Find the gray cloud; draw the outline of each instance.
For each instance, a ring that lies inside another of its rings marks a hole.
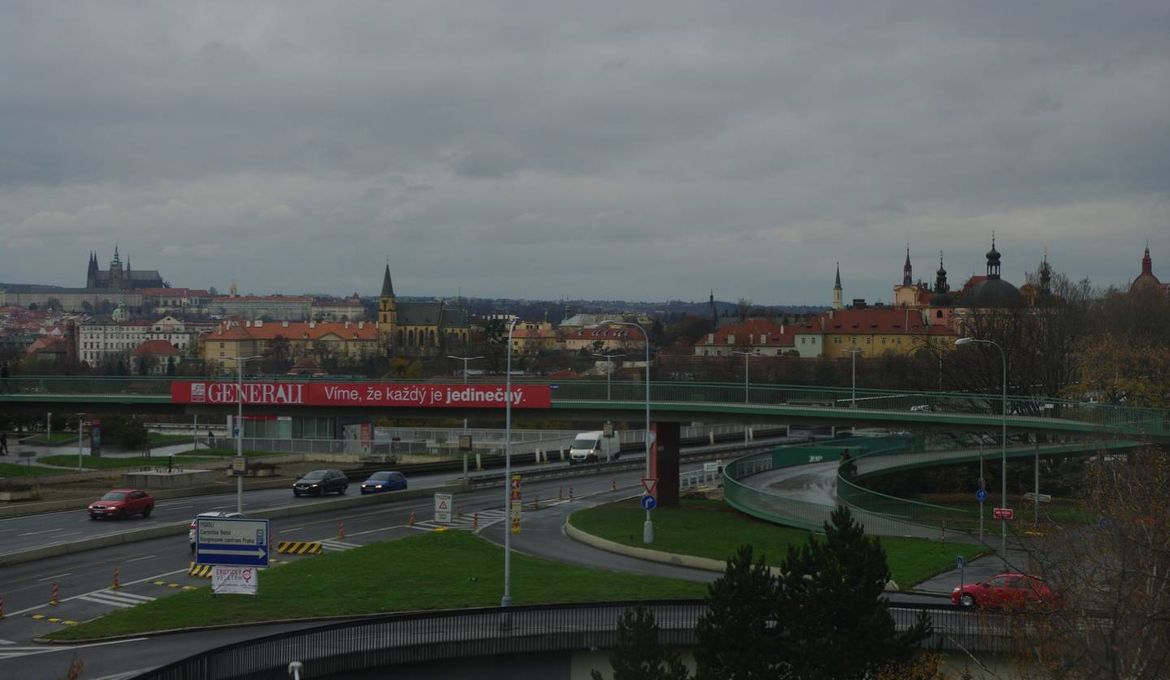
[[[1007,277],[1020,281],[1047,248],[1055,265],[1073,277],[1120,285],[1136,274],[1146,237],[1170,276],[1167,190],[1170,185],[1170,50],[1165,39],[1170,13],[1164,2],[1052,0],[1026,4],[882,1],[850,4],[753,2],[601,3],[569,8],[541,2],[142,3],[10,2],[0,8],[0,280],[78,285],[89,249],[108,258],[116,241],[139,267],[160,269],[175,285],[224,288],[234,278],[249,292],[376,292],[387,255],[402,294],[698,299],[712,286],[721,297],[771,303],[827,303],[837,260],[850,297],[889,298],[909,241],[919,274],[929,279],[942,248],[954,283],[981,270],[992,229],[998,233]]]

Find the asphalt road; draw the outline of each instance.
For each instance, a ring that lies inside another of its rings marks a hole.
[[[172,536],[113,546],[0,568],[0,587],[6,618],[0,621],[0,679],[63,677],[74,654],[86,662],[86,679],[119,677],[131,671],[154,667],[203,649],[291,627],[264,626],[161,636],[83,646],[50,646],[33,644],[33,639],[73,621],[84,621],[117,609],[208,583],[187,574],[191,558],[186,532]],[[537,496],[543,501],[540,511],[525,510],[523,532],[512,537],[513,550],[562,562],[605,569],[710,582],[718,573],[654,563],[596,550],[568,538],[562,529],[570,512],[641,493],[641,469],[556,479],[526,479],[523,490],[526,503]],[[434,528],[432,497],[385,499],[338,508],[311,498],[294,499],[286,488],[246,492],[245,512],[288,505],[321,503],[321,512],[272,520],[273,541],[290,540],[322,541],[326,550],[345,550]],[[155,523],[185,524],[200,511],[235,508],[235,493],[160,501],[152,518],[109,522],[89,520],[82,509],[0,521],[0,545],[35,547],[97,532],[122,531]],[[506,527],[502,486],[456,493],[456,525],[502,544]],[[456,472],[410,479],[411,490],[443,485],[460,477]],[[893,600],[940,602],[937,598],[899,594]],[[54,584],[58,590],[59,605],[49,604]],[[121,588],[110,589],[117,568]],[[523,583],[513,583],[513,593],[522,592]],[[683,471],[698,468],[701,464],[683,464]],[[314,559],[279,555],[275,559]],[[342,522],[345,538],[337,537]],[[558,464],[538,466],[545,471]]]
[[[0,621],[0,679],[62,676],[70,658],[62,647],[37,645],[31,640],[74,621],[85,621],[118,608],[207,584],[207,580],[188,576],[190,556],[187,533],[114,546],[0,568],[6,618]],[[712,580],[717,574],[636,560],[591,549],[564,536],[561,528],[568,514],[578,509],[641,493],[640,470],[524,482],[524,500],[543,499],[541,510],[525,511],[523,532],[513,537],[514,550],[582,565],[699,580]],[[428,496],[367,503],[331,510],[325,502],[320,513],[271,520],[273,540],[322,541],[326,550],[343,550],[435,528],[432,497]],[[5,520],[9,535],[34,534],[21,537],[29,547],[58,541],[62,533],[95,525],[100,531],[115,531],[148,523],[187,523],[195,513],[225,505],[235,506],[235,495],[219,495],[162,501],[152,518],[93,523],[81,510]],[[99,658],[110,672],[152,667],[203,648],[189,633],[83,648],[87,665]],[[455,494],[456,526],[469,530],[477,529],[488,538],[503,543],[503,488],[498,486]],[[245,509],[321,502],[311,498],[293,499],[287,489],[247,491]],[[411,489],[440,485],[459,476],[451,473],[411,482]],[[160,641],[191,638],[183,654],[173,655],[171,646]],[[130,667],[105,664],[109,658],[125,654],[139,665]],[[59,605],[50,605],[53,585],[57,587]],[[110,589],[117,568],[121,588]],[[273,558],[293,560],[314,558],[277,555]],[[338,528],[344,522],[345,539],[338,539]],[[254,631],[237,632],[233,640]],[[34,531],[37,526],[57,531]],[[408,526],[412,512],[417,520]]]

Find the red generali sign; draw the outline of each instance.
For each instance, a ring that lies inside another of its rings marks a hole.
[[[997,520],[1014,520],[1014,509],[1010,508],[993,508],[993,518]]]
[[[172,404],[243,404],[273,406],[367,406],[437,408],[505,408],[509,394],[504,385],[447,385],[437,384],[250,382],[239,386],[233,382],[172,381],[171,386]],[[511,400],[513,408],[541,409],[551,407],[551,388],[547,385],[512,385]]]

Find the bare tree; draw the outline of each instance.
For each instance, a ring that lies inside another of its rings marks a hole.
[[[1164,450],[1150,448],[1117,460],[1099,458],[1088,470],[1084,486],[1086,523],[1048,522],[1044,537],[1031,551],[1031,558],[1038,571],[1054,585],[1059,596],[1052,604],[1024,610],[1013,618],[1022,654],[1037,677],[1067,680],[1095,679],[1146,680],[1170,677],[1170,513],[1165,512],[1170,500],[1170,463]]]

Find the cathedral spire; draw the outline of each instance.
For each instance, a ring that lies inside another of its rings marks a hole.
[[[947,273],[943,265],[943,251],[940,250],[939,267],[936,273],[936,279],[934,291],[935,293],[940,295],[947,292],[949,288],[947,280]]]
[[[912,274],[912,266],[910,260],[910,253],[909,246],[907,243],[906,252],[906,257],[903,270],[903,285],[908,286],[913,285]]]
[[[1152,275],[1152,261],[1149,248],[1148,239],[1147,240],[1142,261],[1142,274]]]

